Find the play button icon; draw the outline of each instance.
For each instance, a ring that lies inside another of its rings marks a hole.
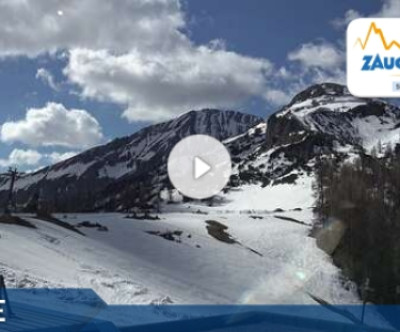
[[[174,187],[185,196],[196,199],[203,199],[211,197],[219,193],[225,187],[229,180],[231,173],[231,159],[229,153],[222,143],[210,136],[204,135],[192,135],[183,139],[175,145],[170,154],[168,161],[168,172],[170,180]]]
[[[193,167],[194,171],[194,179],[196,180],[198,179],[209,172],[211,170],[211,166],[204,161],[199,157],[194,157],[194,163]]]

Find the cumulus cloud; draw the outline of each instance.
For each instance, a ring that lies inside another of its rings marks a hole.
[[[310,77],[310,81],[313,83],[319,83],[328,82],[342,84],[346,84],[346,74],[343,68],[339,67],[331,70],[324,70],[319,68],[315,68],[312,72]]]
[[[289,92],[282,89],[275,89],[271,88],[266,91],[264,95],[264,98],[273,105],[283,105],[287,103],[290,99],[293,96],[289,94]]]
[[[52,89],[56,91],[60,90],[59,89],[59,87],[54,78],[52,74],[47,69],[43,68],[39,68],[37,71],[36,76],[36,78],[40,80],[46,84]]]
[[[0,159],[0,167],[24,166],[34,166],[38,165],[42,158],[42,156],[38,151],[29,149],[28,150],[18,149],[14,149],[9,155],[7,159]]]
[[[191,41],[185,16],[180,0],[56,0],[50,1],[22,0],[0,0],[0,56],[22,55],[35,57],[42,53],[63,51],[66,55],[64,73],[70,83],[77,87],[82,97],[100,101],[116,103],[123,108],[123,116],[130,121],[158,121],[169,118],[188,110],[209,107],[235,107],[252,97],[261,97],[275,105],[283,103],[305,86],[325,80],[343,82],[344,72],[344,53],[342,48],[327,42],[312,42],[301,45],[287,55],[291,67],[274,69],[270,61],[247,56],[230,51],[223,40],[215,40],[200,46]],[[399,0],[384,0],[378,16],[399,16],[400,8]],[[37,72],[37,77],[53,87],[58,87],[51,73],[42,68]],[[361,15],[356,10],[349,10],[344,17],[336,20],[337,27]],[[76,142],[72,143],[68,143],[55,145],[76,146]],[[58,140],[50,139],[50,146]]]
[[[97,120],[85,110],[74,109],[68,110],[62,104],[52,103],[48,103],[45,107],[37,109],[33,108],[28,110],[24,119],[16,121],[5,122],[1,127],[0,136],[1,141],[6,142],[19,142],[33,146],[58,146],[82,148],[92,146],[99,143],[103,140],[102,130]]]
[[[78,154],[79,153],[75,151],[65,152],[60,152],[42,153],[36,150],[30,149],[14,149],[8,156],[7,158],[3,159],[0,158],[0,168],[15,167],[24,169],[34,167],[35,170],[50,164],[54,164],[68,159]]]
[[[291,61],[298,61],[304,66],[308,68],[312,67],[327,68],[334,68],[344,63],[345,57],[343,52],[333,45],[329,43],[324,42],[318,44],[314,43],[310,43],[302,44],[298,49],[293,51],[288,54],[288,59]]]
[[[400,15],[400,2],[397,0],[384,0],[381,9],[376,13],[370,16],[374,17],[376,16],[379,17],[399,17]]]
[[[353,9],[349,9],[345,14],[344,17],[340,17],[335,19],[332,21],[332,25],[337,29],[341,29],[347,27],[348,24],[353,20],[361,17],[361,14],[357,11]]]
[[[53,152],[49,154],[46,154],[45,157],[49,160],[51,164],[57,163],[71,158],[78,154],[79,153],[74,151],[71,151],[62,153],[58,152]]]
[[[302,68],[302,72],[296,74],[302,79],[296,84],[305,87],[309,84],[327,82],[346,84],[346,75],[344,65],[344,55],[343,42],[336,45],[324,42],[320,43],[309,43],[301,45],[297,50],[293,51],[288,54],[288,59],[300,64]],[[400,17],[400,2],[397,0],[383,0],[381,8],[376,12],[368,16],[372,17]],[[349,9],[342,17],[337,18],[332,21],[332,25],[336,28],[341,29],[346,28],[349,23],[353,20],[362,17],[369,17],[353,9]],[[290,82],[282,89],[284,93],[288,90],[287,86],[290,86]],[[291,76],[297,76],[293,72]]]
[[[75,49],[70,51],[70,60],[65,72],[71,81],[82,87],[82,95],[99,100],[112,101],[127,106],[124,115],[129,121],[140,120],[158,120],[168,118],[185,110],[214,106],[227,107],[232,106],[251,96],[261,95],[263,91],[265,82],[265,74],[271,67],[269,61],[245,57],[232,52],[200,46],[182,49],[175,53],[144,55],[139,52],[132,52],[118,56],[106,51],[94,51],[86,49]]]
[[[312,84],[317,84],[326,82],[346,84],[346,75],[344,65],[344,51],[338,46],[324,42],[315,43],[311,42],[301,45],[295,50],[288,53],[288,59],[291,64],[287,67],[283,67],[274,73],[272,78],[268,83],[268,89],[264,95],[264,99],[272,105],[277,106],[282,106],[288,102],[299,92],[303,90]]]
[[[176,46],[183,37],[178,30],[184,26],[184,17],[178,0],[84,0],[57,0],[47,1],[25,0],[0,0],[0,55],[23,55],[34,56],[46,52],[54,52],[61,49],[67,49],[83,47],[93,49],[109,49],[119,53],[139,48],[146,51],[167,50]]]
[[[298,93],[313,84],[318,84],[328,82],[346,85],[346,73],[342,65],[338,67],[327,69],[318,67],[298,68],[288,71],[288,75],[284,77],[281,76],[275,83],[275,85],[270,85],[270,87],[264,95],[264,99],[268,101],[272,105],[277,106],[281,106],[287,103]]]
[[[68,1],[56,0],[49,2],[30,0],[0,0],[0,55],[21,55],[36,56],[44,52],[54,52],[66,49],[68,64],[64,72],[70,82],[77,85],[81,90],[82,96],[96,100],[117,103],[124,108],[123,116],[129,120],[157,121],[172,117],[190,109],[198,109],[206,107],[230,107],[235,106],[252,97],[263,95],[267,78],[271,65],[268,60],[249,57],[228,51],[223,40],[216,40],[204,45],[195,45],[184,32],[187,27],[184,14],[179,0],[72,0]],[[48,73],[41,71],[39,77],[51,84]]]
[[[368,16],[372,17],[393,17],[397,18],[400,17],[400,2],[397,0],[382,0],[382,6],[379,11]],[[349,23],[354,19],[367,16],[353,9],[349,9],[344,15],[344,17],[335,18],[332,22],[333,26],[339,29],[346,28]]]

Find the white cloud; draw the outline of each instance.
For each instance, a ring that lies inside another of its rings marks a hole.
[[[309,68],[313,67],[320,68],[334,68],[343,64],[345,57],[343,52],[333,45],[325,42],[317,44],[311,43],[302,44],[297,50],[293,51],[288,54],[288,59],[291,61],[299,61],[304,67]]]
[[[345,14],[344,17],[337,18],[332,21],[332,25],[336,28],[339,29],[346,28],[349,23],[353,20],[361,17],[361,14],[357,11],[353,9],[349,9]]]
[[[177,30],[184,26],[184,17],[178,0],[67,0],[38,1],[34,0],[0,0],[0,55],[24,55],[35,56],[44,52],[83,47],[93,49],[109,49],[119,53],[135,49],[150,51],[161,51],[175,47],[183,37]]]
[[[371,15],[372,17],[376,16],[381,17],[400,17],[400,2],[397,0],[384,0],[381,8],[378,13]]]
[[[168,118],[187,110],[208,107],[229,107],[241,102],[250,96],[261,95],[265,82],[265,72],[271,68],[269,61],[244,57],[232,52],[200,46],[196,47],[182,48],[177,52],[161,54],[144,55],[138,52],[133,52],[117,56],[105,51],[95,51],[84,49],[71,50],[69,64],[65,72],[71,81],[82,87],[82,92],[84,96],[100,100],[112,101],[127,106],[123,116],[130,120],[159,120]]]
[[[346,84],[346,75],[345,71],[341,68],[336,68],[332,70],[327,71],[319,68],[314,68],[311,72],[310,76],[310,80],[313,84],[318,83],[322,83],[327,82],[331,83]]]
[[[56,91],[60,90],[58,85],[55,81],[53,75],[49,71],[44,68],[40,68],[37,70],[36,77],[38,79],[39,79],[46,84],[51,88]]]
[[[69,152],[60,153],[58,152],[53,152],[49,154],[46,154],[45,157],[49,160],[51,164],[57,163],[71,158],[77,155],[78,153],[79,152],[71,151]]]
[[[344,68],[344,64],[341,60],[337,63],[325,62],[307,62],[309,58],[305,57],[303,62],[293,58],[294,64],[293,62],[289,69],[284,67],[274,73],[273,77],[270,81],[267,89],[264,95],[264,99],[273,106],[281,106],[287,103],[298,93],[313,84],[318,84],[328,82],[342,84],[346,85],[346,74]]]
[[[0,169],[10,167],[17,167],[24,170],[29,172],[38,170],[43,167],[49,165],[55,164],[73,157],[79,153],[75,151],[61,152],[42,153],[36,150],[30,149],[14,149],[5,160],[0,158]],[[30,167],[34,167],[33,169]]]
[[[18,149],[14,149],[9,155],[7,159],[0,159],[0,167],[24,166],[33,166],[38,165],[42,158],[42,155],[37,151],[29,149],[27,150]]]
[[[268,101],[272,105],[277,106],[281,106],[287,103],[298,93],[313,84],[319,84],[328,82],[331,83],[336,83],[346,85],[346,75],[345,70],[341,67],[327,69],[316,67],[311,67],[307,68],[293,69],[293,71],[288,71],[284,77],[281,76],[276,80],[274,85],[269,87],[269,89],[264,95],[264,99]]]
[[[333,82],[335,83],[346,84],[346,75],[344,67],[344,42],[341,46],[336,46],[331,44],[323,43],[317,46],[312,43],[302,45],[297,51],[289,53],[288,58],[290,60],[299,61],[303,67],[302,80],[310,84],[312,83]],[[381,8],[376,12],[369,15],[371,17],[400,17],[400,0],[383,0]],[[353,20],[362,17],[369,17],[354,9],[350,9],[345,12],[344,17],[337,18],[332,21],[333,27],[340,29],[346,28],[349,23]]]
[[[33,108],[28,110],[24,119],[17,121],[12,121],[4,123],[1,127],[0,137],[2,142],[19,142],[33,146],[58,146],[82,148],[92,146],[101,142],[103,139],[102,129],[96,119],[85,110],[72,109],[68,110],[62,104],[52,103],[48,103],[45,107],[38,109]]]
[[[194,44],[187,33],[188,25],[180,0],[55,0],[51,1],[21,0],[0,0],[0,56],[24,55],[34,57],[42,53],[62,51],[67,64],[64,73],[69,81],[79,88],[79,92],[84,98],[115,103],[124,108],[123,116],[130,121],[158,121],[172,117],[188,110],[209,107],[234,107],[254,96],[263,98],[274,105],[283,103],[301,88],[324,79],[339,82],[344,76],[344,53],[341,47],[325,42],[303,44],[288,54],[289,66],[275,70],[268,60],[245,56],[228,50],[224,41],[218,39],[203,45]],[[394,15],[399,9],[398,0],[385,0],[379,15]],[[41,68],[36,75],[50,86],[57,87],[52,74]],[[77,146],[78,142],[72,138],[63,137],[61,145],[55,137],[45,142],[49,145]],[[338,26],[360,15],[356,10],[349,10],[343,18],[337,20]],[[37,144],[46,137],[41,136],[32,144]],[[8,140],[22,140],[12,138],[14,134],[9,133]],[[26,136],[18,131],[18,137]]]
[[[227,51],[223,40],[214,40],[206,45],[195,45],[184,32],[187,27],[179,0],[71,0],[67,1],[59,0],[48,2],[32,0],[0,0],[0,56],[21,55],[36,56],[41,53],[67,50],[68,64],[65,73],[71,82],[77,84],[81,89],[84,97],[102,101],[114,102],[125,108],[123,116],[131,121],[140,120],[157,121],[175,116],[190,109],[197,109],[207,107],[230,107],[238,105],[253,96],[262,96],[271,64],[265,59],[258,59]],[[51,84],[47,74],[41,73],[41,77]]]
[[[0,169],[10,167],[17,167],[20,169],[25,169],[28,167],[36,167],[32,170],[37,170],[45,166],[50,164],[54,164],[68,159],[78,154],[78,152],[74,151],[66,152],[62,152],[42,153],[36,150],[30,149],[14,149],[5,160],[0,158]]]
[[[393,17],[397,18],[400,17],[400,0],[382,0],[382,7],[378,11],[368,16],[370,17]],[[362,17],[366,17],[369,15],[364,15],[354,9],[350,9],[345,12],[344,17],[335,18],[332,22],[333,26],[337,28],[346,28],[349,23],[353,20]]]
[[[290,95],[287,91],[280,89],[270,89],[265,92],[264,97],[265,99],[273,105],[283,105],[287,103],[293,96],[294,95]]]

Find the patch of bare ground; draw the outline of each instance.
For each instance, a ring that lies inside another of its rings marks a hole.
[[[0,224],[5,224],[22,226],[24,227],[36,229],[36,226],[29,222],[19,217],[11,215],[5,214],[4,215],[0,215]]]

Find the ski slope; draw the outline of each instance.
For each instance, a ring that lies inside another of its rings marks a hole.
[[[136,304],[155,303],[198,304],[314,304],[307,292],[333,303],[357,303],[358,299],[350,284],[346,288],[342,281],[340,272],[331,262],[330,258],[316,246],[315,239],[308,236],[312,215],[310,209],[303,206],[302,210],[287,210],[279,213],[265,210],[233,210],[228,206],[207,207],[199,205],[178,204],[163,207],[166,212],[160,214],[160,220],[146,220],[128,219],[122,214],[79,214],[57,215],[63,221],[76,225],[85,221],[107,227],[109,231],[100,231],[96,228],[79,227],[86,237],[52,224],[34,219],[27,215],[22,216],[38,228],[32,229],[11,225],[0,225],[0,273],[5,275],[9,287],[69,287],[92,288],[109,304]],[[224,242],[208,234],[207,221],[217,222],[227,227],[225,231],[232,243]],[[160,236],[167,232],[175,233],[170,240]],[[290,217],[299,222],[283,220],[276,216]]]

